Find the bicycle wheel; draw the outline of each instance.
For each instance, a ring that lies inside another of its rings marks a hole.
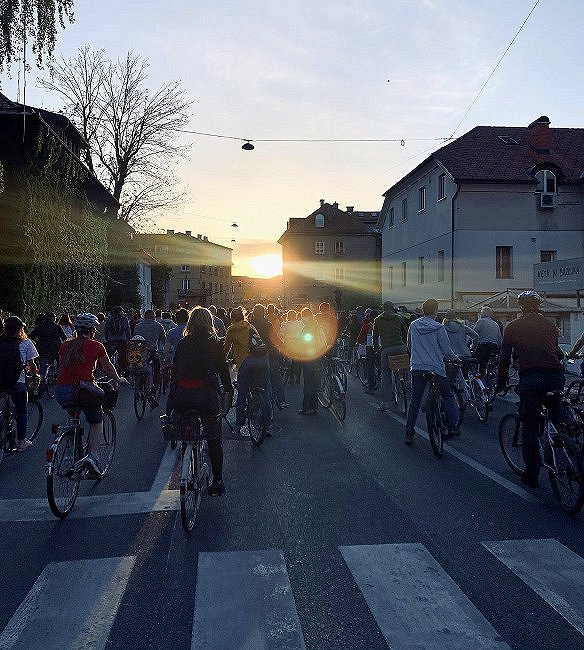
[[[465,405],[462,393],[457,387],[451,386],[455,407],[457,414],[457,419],[455,423],[455,427],[458,428],[461,426],[464,415]]]
[[[332,396],[333,408],[340,421],[344,421],[346,414],[346,392],[342,380],[338,375],[334,375],[332,379]]]
[[[47,475],[47,496],[50,509],[56,517],[63,518],[71,512],[78,494],[82,470],[75,470],[75,463],[82,458],[82,449],[80,444],[75,444],[74,430],[63,432],[52,446],[52,455],[51,468]]]
[[[440,406],[438,402],[438,399],[434,394],[431,388],[426,405],[426,418],[429,437],[433,452],[437,458],[441,458],[443,454],[443,444],[442,425],[440,413]]]
[[[43,409],[40,403],[35,399],[29,399],[27,406],[27,438],[32,441],[35,438],[41,427],[43,422]]]
[[[500,447],[506,462],[514,473],[520,476],[524,475],[525,471],[525,464],[523,458],[523,422],[521,417],[513,412],[504,416],[501,420],[499,426],[498,435]]]
[[[554,468],[548,468],[550,482],[554,496],[562,509],[568,513],[575,514],[579,512],[584,504],[584,466],[578,449],[574,441],[564,434],[557,433],[553,435],[552,446],[546,439],[545,452],[546,459],[549,454],[553,460],[552,464]]]
[[[162,394],[166,394],[168,390],[170,382],[170,368],[167,367],[163,369],[162,373],[161,390]]]
[[[134,395],[133,401],[135,414],[139,422],[143,417],[145,412],[147,397],[145,387],[145,379],[143,374],[138,374],[135,376]]]
[[[103,436],[97,451],[98,464],[104,478],[111,466],[116,446],[116,423],[115,418],[112,412],[108,410],[104,410],[103,425]]]
[[[186,532],[191,532],[194,527],[199,506],[201,501],[202,487],[200,482],[199,471],[201,463],[200,458],[200,446],[204,443],[200,442],[187,444],[183,450],[180,491],[181,519],[183,527]]]
[[[54,393],[55,373],[55,361],[48,366],[43,382],[46,394],[49,399],[54,398]]]
[[[252,393],[249,399],[247,415],[250,438],[254,446],[259,447],[263,442],[265,438],[265,427],[263,422],[263,418],[260,400],[258,396]]]
[[[584,391],[584,380],[578,379],[571,382],[566,389],[566,395],[571,402],[575,404],[578,404],[582,402],[582,394]]]
[[[405,381],[399,373],[394,373],[393,380],[394,394],[394,398],[399,411],[403,416],[407,415],[408,406],[406,386]]]
[[[359,357],[356,362],[355,368],[355,372],[357,377],[363,386],[368,387],[366,364],[364,357]]]
[[[472,403],[474,409],[479,419],[483,423],[487,422],[490,408],[487,392],[481,380],[475,377],[473,377],[470,382],[470,388]]]
[[[320,385],[317,394],[317,398],[320,405],[324,408],[329,408],[332,402],[331,400],[329,380],[325,374],[325,371],[321,371]]]

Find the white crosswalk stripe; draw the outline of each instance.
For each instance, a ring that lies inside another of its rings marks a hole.
[[[0,649],[5,650],[16,648],[41,648],[45,650],[69,648],[89,648],[97,650],[105,647],[135,561],[135,556],[51,563],[46,566],[0,636]]]
[[[414,543],[362,546],[348,546],[339,548],[385,639],[392,650],[423,648],[428,650],[509,649],[507,645],[490,624],[422,544]]]
[[[584,559],[554,539],[527,539],[517,540],[483,542],[483,546],[495,556],[541,597],[578,631],[584,636]]]
[[[203,650],[229,649],[256,650],[276,650],[282,648],[289,650],[304,650],[305,645],[283,555],[280,550],[207,553],[199,554],[192,638],[192,649]]]

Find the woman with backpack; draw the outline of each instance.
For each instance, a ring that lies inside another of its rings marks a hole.
[[[27,428],[27,415],[28,393],[26,383],[26,372],[38,373],[35,360],[39,356],[34,343],[27,336],[24,330],[26,326],[21,319],[16,316],[10,316],[4,320],[4,332],[0,338],[0,390],[9,393],[13,401],[16,419],[17,439],[17,451],[24,451],[32,447],[32,442],[26,438]]]

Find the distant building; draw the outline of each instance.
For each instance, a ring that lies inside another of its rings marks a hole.
[[[196,305],[226,307],[231,305],[231,289],[232,249],[209,241],[207,237],[200,234],[193,236],[191,231],[177,232],[169,229],[165,234],[143,234],[139,236],[142,247],[158,261],[158,265],[165,268],[165,285],[163,293],[163,305],[155,305],[164,309],[174,309],[181,305],[190,308]]]
[[[321,199],[319,208],[306,217],[289,219],[286,230],[277,241],[282,245],[284,302],[286,307],[306,305],[317,307],[320,302],[328,302],[339,309],[350,309],[360,305],[379,306],[381,297],[380,268],[381,239],[376,228],[379,213],[356,211],[351,205],[344,211],[339,208],[338,203],[329,204]]]
[[[281,275],[270,278],[253,278],[245,276],[232,276],[232,305],[235,306],[241,305],[249,309],[253,307],[256,303],[267,304],[271,303],[281,307],[283,300],[283,279]]]

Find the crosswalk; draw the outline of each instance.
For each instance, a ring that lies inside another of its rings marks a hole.
[[[389,648],[393,650],[425,649],[434,650],[507,650],[511,648],[497,631],[497,621],[487,619],[422,543],[397,543],[338,547],[338,551],[360,593]],[[304,650],[305,646],[318,647],[318,640],[305,640],[284,553],[278,549],[202,553],[198,555],[192,623],[191,648],[199,650]],[[136,563],[135,556],[50,563],[43,570],[0,635],[0,650],[18,648],[105,648],[119,608]],[[584,648],[584,559],[554,539],[523,539],[499,541],[485,541],[481,543],[501,564],[503,568],[518,578],[581,635]]]

